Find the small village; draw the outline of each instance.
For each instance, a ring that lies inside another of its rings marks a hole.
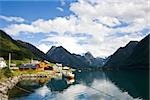
[[[74,77],[76,76],[72,73],[76,70],[69,67],[61,65],[63,64],[56,63],[56,64],[48,62],[49,61],[43,60],[35,60],[31,59],[30,62],[21,64],[18,67],[15,63],[11,63],[10,57],[9,59],[9,63],[7,64],[6,60],[2,57],[0,57],[0,70],[7,69],[11,70],[10,71],[13,75],[3,78],[1,74],[0,83],[0,97],[2,97],[2,100],[6,100],[8,99],[8,95],[7,94],[9,90],[10,90],[20,81],[27,78],[34,79],[40,78],[44,78],[53,79],[51,78],[62,79],[60,78],[64,77],[68,80],[70,80],[66,82],[69,84],[72,84],[74,81]],[[8,70],[7,73],[8,74],[9,74]]]
[[[63,65],[58,63],[54,64],[49,62],[45,60],[36,60],[30,59],[32,60],[28,63],[25,63],[18,66],[17,67],[15,63],[10,63],[8,66],[7,64],[3,57],[0,57],[0,69],[7,67],[8,67],[13,71],[18,71],[22,72],[26,71],[31,70],[39,72],[49,72],[58,73],[62,72],[64,75],[67,71],[69,73],[73,73],[71,72],[76,70],[71,68],[70,67],[64,66]],[[73,77],[72,75],[71,77]]]

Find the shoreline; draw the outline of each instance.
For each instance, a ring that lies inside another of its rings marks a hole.
[[[15,85],[16,87],[16,84],[25,78],[42,78],[49,77],[49,78],[53,76],[51,75],[37,74],[22,74],[24,75],[15,76],[11,78],[8,78],[6,81],[0,82],[0,100],[8,100],[8,91],[11,90]]]
[[[21,82],[21,78],[23,77],[19,76],[16,76],[12,78],[7,78],[9,79],[3,82],[0,82],[0,100],[8,100],[8,91],[14,87],[20,80]]]

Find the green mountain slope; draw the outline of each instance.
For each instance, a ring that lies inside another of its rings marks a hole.
[[[17,43],[21,45],[29,50],[34,54],[36,58],[43,59],[48,60],[46,61],[54,62],[54,61],[50,59],[47,55],[34,46],[31,44],[23,41],[17,40]]]
[[[0,30],[0,56],[5,57],[3,58],[8,59],[8,53],[11,53],[12,57],[12,59],[17,59],[32,58],[30,57],[35,58],[35,55],[29,50],[25,48],[14,40],[8,35],[4,32],[5,31]]]

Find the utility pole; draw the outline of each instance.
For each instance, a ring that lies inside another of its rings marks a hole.
[[[33,59],[32,57],[30,63],[33,63]]]
[[[9,53],[9,66],[8,66],[10,69],[11,59],[11,53]]]

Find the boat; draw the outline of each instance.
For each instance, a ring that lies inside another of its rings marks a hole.
[[[81,70],[78,70],[78,72],[81,72]]]
[[[74,79],[75,75],[71,72],[66,72],[66,74],[64,74],[65,78],[70,79],[68,80]]]
[[[67,80],[67,84],[73,84],[75,81],[75,79],[69,79],[71,80],[67,79],[66,82]]]

